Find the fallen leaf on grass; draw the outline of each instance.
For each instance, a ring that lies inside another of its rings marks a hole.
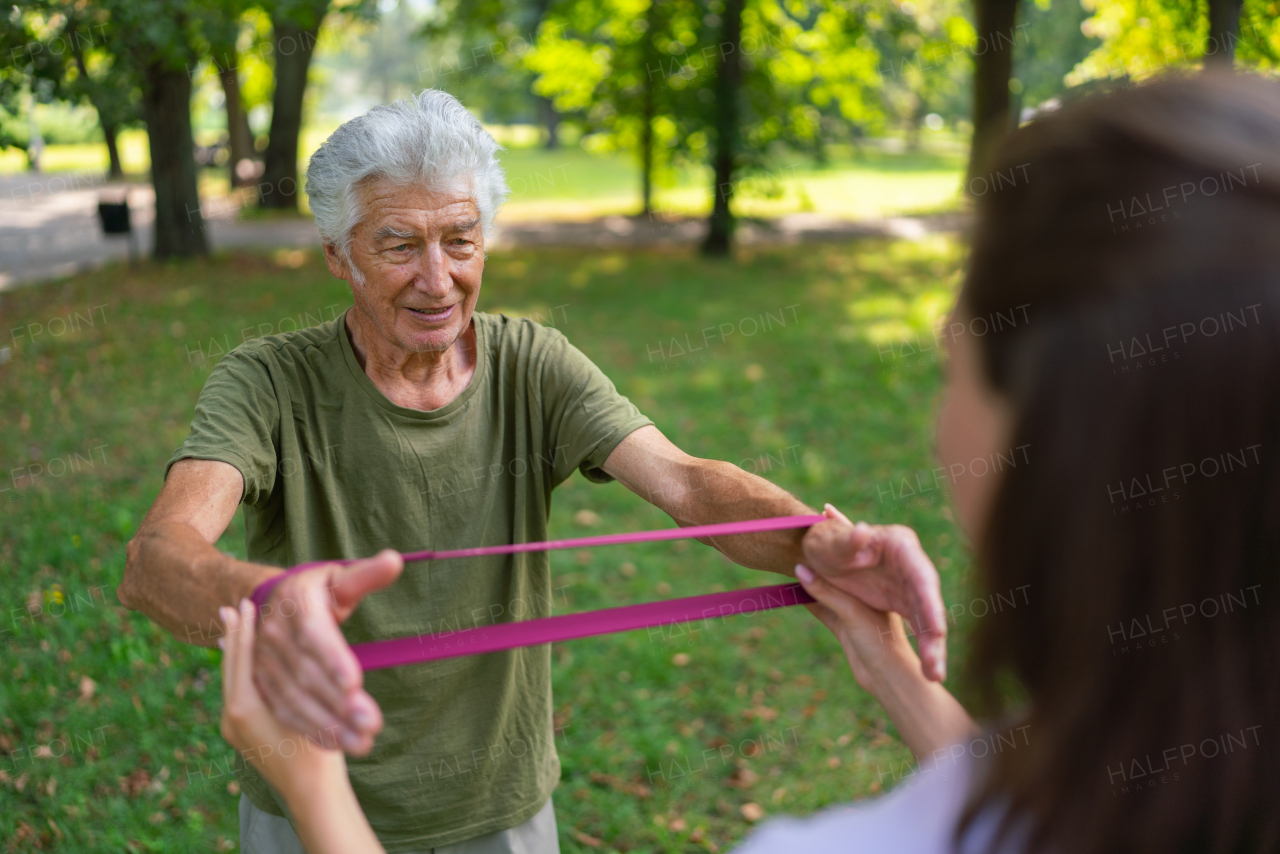
[[[740,806],[740,812],[745,819],[750,822],[755,822],[763,818],[765,814],[763,809],[757,804],[750,802]]]
[[[608,775],[598,771],[591,771],[588,778],[594,783],[605,785],[616,790],[642,799],[646,799],[652,796],[652,789],[647,784],[636,782],[629,782],[615,775]]]
[[[596,848],[603,846],[603,840],[589,835],[575,829],[570,832],[575,840],[589,847]]]
[[[86,675],[81,677],[79,684],[79,700],[86,701],[92,699],[96,692],[96,682]]]
[[[141,768],[137,768],[126,778],[118,778],[121,791],[125,793],[128,797],[133,798],[145,790],[152,782],[149,772],[145,769]]]

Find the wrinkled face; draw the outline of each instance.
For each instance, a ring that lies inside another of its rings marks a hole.
[[[464,188],[434,191],[415,186],[406,186],[379,179],[363,185],[360,192],[364,217],[353,231],[349,266],[336,247],[326,246],[326,259],[333,274],[351,283],[355,309],[364,328],[372,330],[392,346],[411,353],[447,350],[468,327],[478,299],[484,263],[484,249],[479,210]]]
[[[1011,407],[990,386],[982,373],[977,346],[972,334],[962,333],[948,341],[947,381],[937,424],[936,451],[939,461],[946,470],[949,489],[959,525],[973,543],[981,536],[1001,475],[989,464],[994,454],[1001,451],[1008,455],[1013,420]]]

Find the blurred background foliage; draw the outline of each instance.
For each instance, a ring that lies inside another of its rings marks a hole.
[[[155,124],[167,147],[189,144],[198,168],[221,171],[228,187],[282,184],[333,127],[368,108],[431,87],[452,91],[510,148],[570,149],[622,163],[636,185],[632,212],[652,213],[663,190],[700,182],[703,200],[681,202],[678,211],[705,213],[725,182],[712,168],[722,145],[733,194],[738,180],[791,168],[823,169],[853,163],[869,152],[955,154],[974,136],[975,80],[984,79],[983,103],[996,104],[976,121],[996,124],[983,140],[1081,94],[1220,59],[1265,72],[1275,67],[1280,45],[1280,8],[1269,0],[1231,0],[477,0],[24,0],[8,7],[0,61],[0,171],[45,168],[100,168],[102,147],[113,176],[124,170],[119,136]],[[188,80],[189,116],[143,114],[148,92],[182,98]],[[263,194],[261,204],[305,211],[305,192]],[[158,254],[198,254],[208,247],[181,241],[157,248]],[[172,191],[186,200],[208,181],[183,177]],[[975,68],[1009,59],[994,83]],[[977,32],[979,19],[1009,22],[998,32]],[[60,146],[85,146],[78,156],[53,151]],[[789,191],[774,178],[771,193]],[[980,156],[967,169],[979,175]]]

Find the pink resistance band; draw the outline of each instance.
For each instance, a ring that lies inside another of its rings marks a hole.
[[[371,670],[497,651],[604,634],[756,612],[815,601],[797,584],[793,583],[704,595],[481,627],[466,630],[358,644],[351,648],[364,669]],[[720,536],[809,527],[827,519],[821,515],[799,515],[662,530],[433,552],[423,551],[403,554],[405,562],[518,553],[667,540]],[[256,605],[262,609],[275,586],[288,575],[327,564],[351,565],[354,559],[302,563],[260,584],[251,595]]]

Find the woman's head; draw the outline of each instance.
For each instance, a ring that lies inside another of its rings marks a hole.
[[[992,173],[1006,177],[980,198],[970,266],[956,312],[966,331],[951,343],[956,374],[939,428],[942,455],[970,450],[948,415],[985,395],[996,430],[986,441],[1015,461],[956,499],[976,541],[982,587],[994,597],[1021,589],[1020,603],[976,622],[971,672],[989,699],[1004,675],[1012,675],[1028,697],[1029,747],[998,756],[984,796],[1004,796],[1042,839],[1072,851],[1249,850],[1280,843],[1280,742],[1274,732],[1280,707],[1280,365],[1280,84],[1252,77],[1213,73],[1162,81],[1064,110],[1016,131],[1001,149]]]

